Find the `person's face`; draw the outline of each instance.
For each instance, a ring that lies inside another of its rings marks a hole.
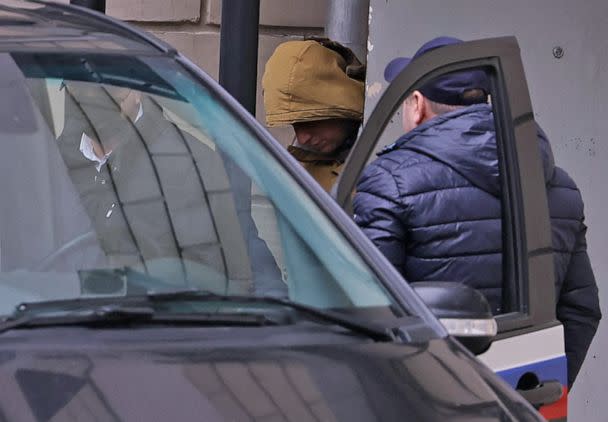
[[[331,119],[309,122],[294,123],[293,125],[298,143],[308,148],[317,152],[327,154],[333,152],[341,146],[349,134],[349,124],[340,119]]]

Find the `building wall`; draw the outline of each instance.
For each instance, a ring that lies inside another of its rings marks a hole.
[[[215,79],[218,80],[220,37],[221,9],[221,0],[181,0],[177,1],[155,0],[106,0],[106,11],[108,15],[133,23],[175,47]],[[329,0],[261,0],[260,17],[259,56],[257,78],[257,88],[258,98],[256,108],[256,116],[260,122],[264,122],[264,114],[260,83],[266,61],[279,44],[290,39],[299,39],[307,35],[322,35],[326,17]],[[272,128],[271,133],[284,144],[290,143],[293,138],[292,128]]]

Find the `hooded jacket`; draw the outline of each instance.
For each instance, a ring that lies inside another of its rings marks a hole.
[[[480,290],[490,302],[494,313],[501,313],[502,259],[501,197],[498,157],[493,115],[489,105],[481,104],[464,108],[436,117],[412,130],[379,153],[379,158],[366,168],[358,184],[354,202],[355,221],[409,282],[428,281],[458,281]],[[586,250],[583,203],[579,190],[565,171],[554,165],[551,149],[544,133],[539,129],[539,144],[543,160],[552,230],[556,281],[557,317],[564,325],[566,353],[568,360],[569,384],[574,381],[601,318],[597,287]]]
[[[289,153],[300,163],[326,192],[330,192],[342,170],[350,148],[343,148],[330,154],[323,154],[307,150],[291,144],[288,148]]]
[[[291,125],[300,122],[307,122],[331,119],[342,119],[361,121],[363,113],[365,65],[361,64],[352,51],[338,43],[327,39],[316,38],[305,40],[289,41],[279,45],[266,64],[262,82],[267,127]],[[329,154],[322,154],[294,145],[289,146],[288,150],[326,191],[330,190],[339,175],[350,147],[349,140],[345,140],[345,146]]]
[[[266,64],[262,82],[267,127],[272,127],[288,125],[298,122],[306,122],[337,118],[355,120],[362,120],[364,97],[364,67],[350,50],[338,43],[323,39],[288,41],[278,46]]]

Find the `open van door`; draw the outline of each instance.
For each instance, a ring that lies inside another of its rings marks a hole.
[[[393,115],[408,95],[430,80],[450,72],[471,69],[483,69],[491,81],[491,99],[496,127],[502,196],[503,266],[503,313],[496,315],[498,334],[489,349],[478,357],[538,408],[545,417],[552,420],[564,420],[567,415],[567,371],[562,325],[556,320],[553,251],[545,182],[532,107],[517,40],[513,37],[504,37],[462,43],[443,47],[429,52],[411,62],[388,87],[376,105],[352,150],[333,193],[334,198],[352,216],[352,195],[359,177]]]

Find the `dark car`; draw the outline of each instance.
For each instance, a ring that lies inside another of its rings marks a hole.
[[[533,407],[481,362],[442,326],[421,299],[421,295],[441,313],[444,295],[459,295],[472,306],[468,313],[443,317],[452,334],[478,327],[482,337],[460,337],[472,351],[484,351],[496,326],[483,297],[471,290],[440,286],[420,286],[418,296],[354,225],[345,212],[314,182],[268,133],[209,77],[167,45],[121,23],[87,11],[66,6],[2,1],[0,5],[1,129],[0,182],[3,194],[0,229],[0,420],[41,421],[80,420],[328,421],[543,420]]]

